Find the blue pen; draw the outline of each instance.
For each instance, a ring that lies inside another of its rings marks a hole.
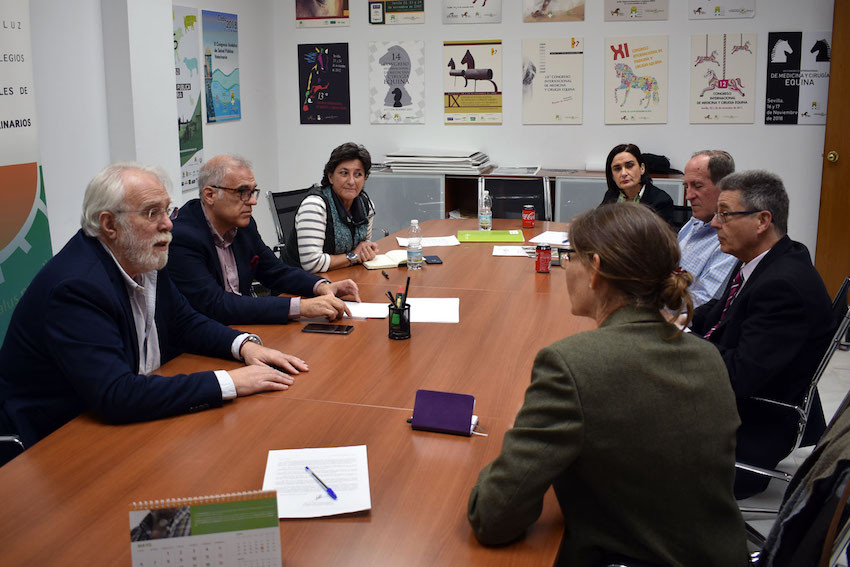
[[[316,480],[332,499],[336,500],[337,497],[333,490],[324,483],[308,466],[305,466],[305,470]]]

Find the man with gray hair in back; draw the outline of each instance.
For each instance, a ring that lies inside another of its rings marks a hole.
[[[720,298],[710,301],[696,310],[691,329],[714,344],[724,359],[736,397],[741,423],[737,435],[737,461],[766,468],[774,468],[793,448],[797,437],[798,415],[795,410],[762,401],[766,399],[788,404],[801,405],[814,373],[834,331],[830,298],[805,246],[787,237],[789,200],[781,179],[772,173],[756,170],[730,174],[720,181],[717,209],[711,224],[717,231],[721,250],[738,260],[731,279]],[[735,482],[735,498],[744,498],[765,490],[769,478],[738,472]],[[815,443],[826,427],[819,399],[814,398],[803,445]]]
[[[218,154],[202,166],[198,177],[199,197],[184,204],[174,225],[173,255],[167,269],[178,288],[198,311],[225,324],[285,323],[298,317],[338,319],[350,313],[340,296],[360,301],[358,285],[350,279],[333,282],[282,262],[262,240],[252,213],[259,193],[250,162],[238,156]],[[254,279],[270,290],[269,296],[256,296],[251,288]],[[297,297],[277,297],[282,293],[292,294]]]
[[[106,167],[90,181],[83,200],[82,228],[36,275],[15,309],[0,354],[0,431],[17,433],[27,447],[87,410],[107,422],[120,423],[148,420],[221,406],[225,400],[269,390],[287,389],[293,382],[293,376],[308,369],[303,360],[263,346],[258,336],[231,329],[196,312],[176,289],[165,271],[175,210],[166,187],[171,183],[162,169],[135,163],[120,163]],[[244,361],[246,366],[228,371],[205,371],[166,377],[154,372],[162,364],[184,352]]]
[[[719,191],[717,184],[721,179],[735,170],[735,164],[731,154],[721,150],[704,150],[694,153],[684,168],[684,183],[685,199],[689,201],[693,216],[680,230],[677,237],[681,252],[681,267],[695,278],[690,290],[695,307],[702,305],[720,293],[736,262],[736,258],[722,251],[717,236],[717,230],[710,225],[716,208]]]

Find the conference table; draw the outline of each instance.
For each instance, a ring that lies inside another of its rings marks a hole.
[[[480,470],[499,454],[504,436],[522,403],[535,353],[558,339],[594,327],[591,320],[572,316],[563,271],[554,265],[550,274],[536,273],[533,258],[492,256],[493,243],[466,243],[453,247],[425,248],[425,254],[439,255],[443,262],[413,272],[404,268],[370,271],[358,265],[329,273],[331,280],[350,278],[357,282],[363,302],[387,302],[386,290],[394,291],[410,277],[409,297],[459,297],[459,323],[411,323],[411,339],[400,341],[388,339],[388,319],[353,319],[354,331],[346,336],[302,333],[303,321],[280,325],[241,325],[237,328],[259,334],[267,345],[306,359],[310,367],[287,391],[264,393],[224,403],[222,408],[143,423],[110,426],[88,413],[76,418],[0,469],[0,556],[4,565],[97,564],[130,564],[128,505],[136,501],[237,492],[261,488],[269,449],[367,445],[371,498],[370,511],[328,518],[280,520],[283,565],[553,565],[565,526],[552,489],[547,493],[542,515],[522,539],[506,547],[492,548],[478,544],[466,519],[467,498]],[[473,394],[483,436],[466,437],[412,430],[408,421],[419,388]],[[185,354],[165,364],[158,372],[165,375],[208,369],[236,369],[240,363]],[[478,227],[475,220],[442,220],[422,222],[423,236],[447,236]],[[545,230],[566,230],[565,224],[538,221],[536,228],[523,230],[526,241]],[[495,219],[494,229],[520,229],[520,220]],[[399,248],[393,235],[377,242],[382,251]]]

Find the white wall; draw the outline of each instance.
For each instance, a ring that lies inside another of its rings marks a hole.
[[[53,249],[56,253],[78,229],[84,189],[94,174],[110,162],[122,159],[136,159],[164,166],[176,184],[179,180],[175,85],[171,44],[172,24],[168,0],[101,0],[109,3],[127,2],[126,10],[134,20],[123,26],[130,32],[122,47],[122,38],[107,31],[109,46],[105,49],[100,0],[31,0],[34,76],[40,144]],[[220,153],[239,153],[254,161],[256,178],[262,188],[275,189],[278,179],[273,51],[272,0],[184,0],[177,4],[238,14],[243,108],[243,120],[204,126],[205,155],[209,157]],[[265,239],[274,241],[271,216],[264,200],[255,211]],[[153,49],[134,33],[146,28],[148,38],[166,38],[161,49]],[[144,67],[163,60],[163,73]],[[120,11],[108,4],[108,17],[120,18]],[[126,61],[128,68],[115,70],[116,61]],[[143,19],[137,13],[147,5]],[[112,124],[107,108],[112,109]]]
[[[350,2],[350,28],[295,30],[293,2],[275,3],[275,51],[279,73],[277,87],[279,162],[282,187],[298,188],[318,181],[331,148],[350,139],[366,145],[377,162],[397,147],[458,147],[484,150],[499,164],[583,168],[587,162],[603,162],[612,145],[633,141],[644,151],[668,156],[674,168],[682,169],[693,151],[715,147],[732,152],[739,169],[769,168],[784,179],[791,201],[789,235],[805,243],[813,254],[816,239],[825,126],[764,126],[764,111],[767,38],[769,31],[832,31],[833,0],[785,0],[756,2],[756,18],[715,21],[687,20],[687,3],[681,0],[670,1],[670,20],[657,22],[603,22],[602,1],[586,0],[586,22],[522,24],[520,1],[504,0],[502,24],[442,25],[439,1],[426,0],[426,24],[420,25],[373,26],[367,23],[367,2]],[[758,32],[758,45],[755,93],[755,125],[692,125],[688,123],[690,36],[696,33],[730,33]],[[668,91],[668,124],[659,125],[604,125],[603,88],[603,37],[618,35],[669,35],[669,67],[672,87]],[[522,126],[520,80],[522,39],[578,35],[585,40],[584,124],[580,125]],[[442,96],[442,44],[443,40],[498,39],[503,40],[504,112],[502,126],[443,125]],[[367,42],[398,39],[424,40],[426,49],[426,123],[422,125],[370,125],[368,114]],[[300,125],[298,107],[297,43],[349,42],[352,125]]]
[[[55,254],[78,229],[84,190],[93,175],[110,162],[103,54],[100,0],[31,0],[34,86],[37,108],[39,140],[48,211],[52,248]]]
[[[234,151],[253,161],[258,184],[264,189],[289,189],[307,186],[317,181],[331,148],[350,139],[366,144],[377,161],[389,151],[405,146],[472,147],[488,152],[496,162],[506,165],[537,163],[552,167],[583,167],[585,163],[602,161],[613,144],[629,141],[650,152],[667,155],[680,170],[694,150],[720,147],[733,153],[740,169],[767,168],[783,176],[791,198],[790,235],[815,250],[824,132],[823,126],[764,126],[763,117],[767,37],[769,31],[831,31],[833,0],[814,0],[805,3],[792,0],[758,1],[754,20],[688,21],[685,1],[671,1],[669,22],[604,23],[601,2],[587,0],[586,22],[522,24],[519,1],[503,0],[503,24],[442,26],[439,1],[427,0],[425,25],[372,26],[367,23],[367,1],[351,1],[350,28],[295,30],[294,3],[287,0],[176,0],[176,4],[238,14],[243,118],[237,121],[204,126],[205,156]],[[84,188],[95,172],[111,161],[106,84],[111,74],[105,70],[100,0],[32,0],[33,59],[40,142],[54,251],[59,249],[77,229]],[[689,125],[687,103],[691,33],[754,32],[759,33],[755,125]],[[605,126],[601,96],[603,39],[606,35],[669,35],[670,77],[681,77],[669,91],[668,125]],[[522,126],[519,82],[521,39],[566,36],[585,37],[584,124],[572,126]],[[516,72],[516,81],[504,85],[504,123],[500,126],[444,126],[442,107],[442,40],[495,38],[503,40],[505,73]],[[403,39],[426,41],[426,125],[371,125],[368,118],[367,41]],[[321,41],[348,42],[351,60],[352,125],[299,125],[298,101],[297,44]],[[264,239],[275,241],[269,209],[263,200],[254,212]],[[174,93],[174,78],[160,73],[147,88]],[[135,120],[163,120],[160,111],[137,104]],[[155,24],[158,30],[171,26],[170,16]],[[137,3],[145,0],[101,0]]]

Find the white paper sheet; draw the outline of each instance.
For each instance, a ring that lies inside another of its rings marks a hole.
[[[528,241],[537,244],[546,244],[564,247],[568,244],[568,232],[546,231]]]
[[[262,490],[277,490],[278,518],[304,518],[321,517],[367,510],[371,510],[371,502],[366,444],[358,446],[273,450],[269,452]],[[307,465],[337,496],[336,500],[330,497],[317,481],[304,469]]]
[[[494,245],[492,255],[495,256],[520,257],[535,257],[535,247],[531,246],[500,246]]]
[[[436,237],[422,237],[422,247],[458,246],[461,244],[455,235],[450,236]],[[408,238],[396,237],[399,246],[406,247],[408,243]]]
[[[459,298],[408,298],[407,302],[411,307],[411,322],[454,323],[459,323]]]
[[[442,323],[459,323],[459,298],[408,298],[407,302],[411,307],[411,322]],[[386,318],[388,314],[388,302],[382,303],[365,303],[345,302],[352,313],[352,317],[369,318]]]
[[[384,303],[360,303],[348,301],[344,301],[345,305],[349,308],[352,318],[386,318],[388,315],[388,301]]]

